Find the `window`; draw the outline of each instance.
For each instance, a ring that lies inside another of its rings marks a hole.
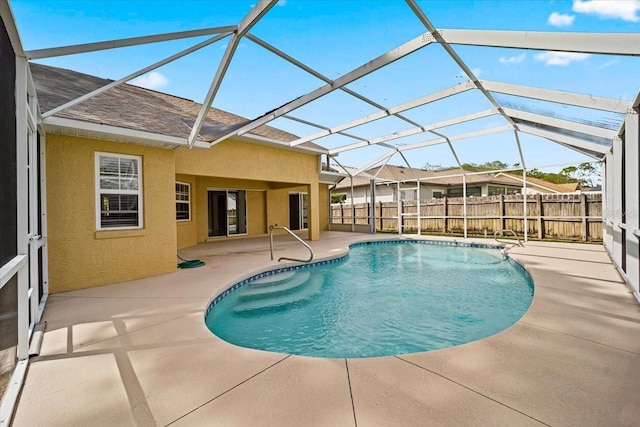
[[[176,202],[176,221],[190,221],[190,184],[181,182],[175,182]]]
[[[111,229],[119,229],[142,228],[142,190],[141,157],[137,156],[120,155],[103,153],[96,153],[96,217],[98,230]]]
[[[443,196],[443,192],[441,191],[433,191],[433,198],[442,198]]]
[[[463,197],[464,193],[463,192],[463,188],[461,187],[454,187],[456,188],[452,188],[448,189],[447,194],[448,197]],[[476,196],[480,196],[481,194],[481,188],[479,187],[467,187],[466,196],[469,197]]]
[[[488,186],[488,195],[491,196],[495,195],[506,194],[506,188],[504,187]]]

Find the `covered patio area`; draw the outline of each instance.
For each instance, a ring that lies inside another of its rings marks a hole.
[[[135,281],[51,295],[44,314],[47,326],[40,354],[31,361],[14,419],[14,426],[55,425],[256,425],[378,425],[633,425],[640,417],[638,369],[640,362],[640,308],[601,245],[532,242],[508,252],[528,269],[536,283],[532,307],[516,325],[492,337],[453,348],[400,356],[363,359],[322,359],[287,355],[237,347],[218,339],[204,325],[204,313],[210,299],[234,283],[253,273],[283,264],[270,261],[268,237],[201,244],[181,251],[183,258],[205,260],[206,266]],[[318,259],[340,255],[355,241],[414,237],[333,232],[323,232],[319,241],[309,241]],[[275,256],[304,256],[304,248],[288,236],[276,236]]]

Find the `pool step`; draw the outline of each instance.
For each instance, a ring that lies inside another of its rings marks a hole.
[[[320,275],[309,275],[305,281],[299,285],[292,288],[285,292],[278,292],[268,297],[261,296],[256,299],[254,298],[249,300],[241,301],[234,307],[233,312],[237,314],[250,314],[255,311],[270,309],[284,309],[291,305],[303,303],[309,300],[320,293],[324,282],[324,276]]]
[[[286,281],[298,273],[298,271],[292,270],[293,271],[288,271],[270,275],[256,280],[252,281],[250,285],[253,286],[268,286],[278,284]]]
[[[299,271],[276,274],[268,277],[266,277],[273,280],[267,282],[261,280],[260,282],[256,281],[249,284],[249,288],[238,298],[241,301],[261,299],[274,297],[283,294],[288,293],[305,283],[309,278],[311,274],[307,271]],[[287,275],[284,277],[277,277],[282,275]]]

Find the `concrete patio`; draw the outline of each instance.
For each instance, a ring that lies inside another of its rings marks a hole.
[[[206,327],[202,316],[211,298],[244,276],[279,264],[269,260],[267,237],[202,244],[180,252],[183,257],[206,260],[206,267],[179,271],[168,275],[50,296],[44,315],[47,327],[40,355],[32,360],[12,425],[19,426],[126,426],[130,425],[237,426],[252,425],[297,426],[516,425],[637,425],[640,421],[640,306],[629,292],[602,246],[535,242],[509,252],[531,272],[536,286],[532,307],[516,325],[490,338],[452,348],[402,356],[364,359],[322,359],[286,355],[236,347],[217,338]],[[360,240],[398,238],[393,235],[324,232],[320,241],[310,242],[318,259],[346,252],[348,244]],[[303,249],[291,239],[277,235],[276,255],[304,256]]]

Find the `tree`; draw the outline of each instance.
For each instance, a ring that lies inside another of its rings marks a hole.
[[[471,163],[466,163],[462,164],[462,168],[465,170],[474,172],[489,171],[508,169],[509,165],[507,163],[497,160],[486,162],[481,164]]]
[[[576,181],[573,182],[579,182],[581,186],[592,188],[601,185],[601,168],[600,163],[596,163],[584,162],[577,166],[573,166],[565,167],[560,173],[565,175]]]
[[[335,193],[331,194],[331,204],[341,203],[345,202],[346,198],[346,194],[342,193]]]

